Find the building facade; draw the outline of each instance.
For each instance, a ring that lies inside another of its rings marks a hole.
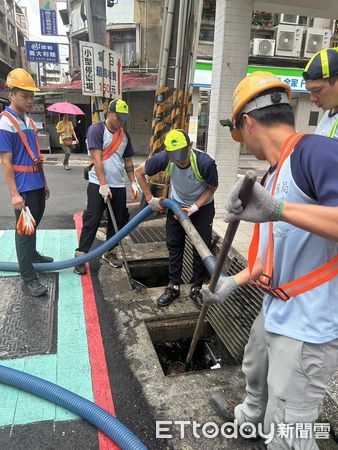
[[[258,70],[272,71],[289,83],[293,92],[292,108],[295,114],[297,129],[310,133],[314,131],[324,112],[312,104],[302,79],[302,70],[310,58],[320,49],[338,45],[338,21],[292,14],[253,11],[252,15],[250,35],[250,46],[247,73]],[[197,58],[197,63],[194,82],[194,104],[198,105],[193,114],[198,116],[197,146],[206,150],[208,137],[209,107],[211,86],[216,0],[204,0]],[[245,153],[246,149],[242,147],[241,151]]]
[[[20,6],[12,0],[4,0],[0,2],[0,91],[3,91],[5,87],[5,82],[8,72],[17,67],[25,67],[24,41],[28,38],[28,25],[27,12],[26,8]]]

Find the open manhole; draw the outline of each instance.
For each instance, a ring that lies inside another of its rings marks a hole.
[[[164,375],[174,375],[183,372],[172,370],[172,369],[185,363],[198,318],[198,315],[190,315],[179,319],[175,318],[156,321],[147,321],[146,325],[160,363],[163,371]],[[212,369],[218,369],[225,365],[232,365],[236,364],[234,360],[231,356],[209,324],[205,321],[202,336],[196,347],[191,363],[187,368],[186,373]]]
[[[159,258],[150,260],[130,261],[128,263],[132,278],[137,281],[150,288],[155,287],[167,286],[168,282],[168,258]]]

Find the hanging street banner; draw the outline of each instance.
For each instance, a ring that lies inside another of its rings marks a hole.
[[[122,96],[122,62],[119,54],[103,46],[82,41],[80,41],[81,81],[82,79],[82,94],[85,95],[109,98]]]
[[[41,34],[44,35],[58,35],[57,24],[57,7],[56,0],[40,0],[40,12]]]
[[[25,41],[26,55],[26,60],[32,62],[55,63],[59,63],[59,53],[58,44],[54,43],[34,41]]]

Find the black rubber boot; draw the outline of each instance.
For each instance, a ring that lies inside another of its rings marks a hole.
[[[212,393],[210,397],[210,402],[212,406],[219,416],[223,417],[227,421],[232,422],[235,420],[234,409],[236,405],[240,403],[238,399],[231,398],[225,394],[223,390],[217,390]]]
[[[234,410],[236,406],[242,401],[234,396],[227,395],[223,390],[217,390],[212,393],[210,397],[210,401],[211,405],[216,412],[220,416],[227,422],[235,422],[235,417]],[[242,433],[242,437],[246,439],[251,442],[255,442],[261,439],[260,434],[253,435],[251,426],[243,427]],[[244,436],[247,435],[248,437]]]
[[[180,289],[174,288],[172,284],[169,284],[166,288],[164,292],[157,300],[157,305],[161,307],[164,307],[170,305],[174,300],[180,296]]]
[[[80,265],[76,265],[73,270],[74,272],[80,275],[82,275],[86,274],[86,265],[84,264],[78,264]],[[73,256],[77,257],[82,256],[86,254],[87,253],[83,252],[77,250],[76,252],[75,250],[75,255]]]
[[[42,296],[46,294],[48,290],[48,288],[39,281],[37,277],[33,280],[28,282],[23,282],[23,287],[22,285],[23,290],[27,292],[34,297],[38,297]]]
[[[191,287],[190,295],[189,295],[191,299],[192,299],[199,310],[202,308],[203,304],[203,298],[201,292],[201,287]]]
[[[33,263],[50,263],[54,261],[55,260],[51,257],[43,255],[38,252],[36,252],[34,257],[33,258]]]

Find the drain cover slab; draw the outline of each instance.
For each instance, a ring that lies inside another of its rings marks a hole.
[[[47,274],[40,276],[41,281],[48,286],[48,292],[45,296],[34,298],[27,293],[22,291],[21,287],[22,283],[21,277],[0,277],[0,359],[6,359],[33,355],[50,353],[52,351],[53,335],[54,312],[56,309],[58,274]]]

